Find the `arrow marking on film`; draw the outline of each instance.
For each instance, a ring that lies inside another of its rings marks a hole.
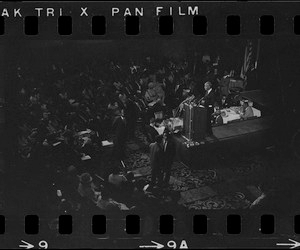
[[[280,246],[290,246],[289,250],[290,249],[294,249],[299,247],[300,245],[300,243],[294,240],[290,239],[288,240],[293,243],[278,243],[275,245]]]
[[[21,240],[22,243],[26,245],[19,245],[20,249],[21,248],[29,249],[34,248],[34,245],[31,244],[25,241]]]
[[[154,241],[151,241],[152,244],[155,244],[153,245],[148,245],[138,246],[141,248],[149,248],[160,249],[164,247],[165,246],[161,244]]]

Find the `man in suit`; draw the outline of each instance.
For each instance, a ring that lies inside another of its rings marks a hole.
[[[163,166],[162,170],[163,180],[163,185],[168,185],[169,183],[170,178],[171,174],[171,169],[174,159],[176,152],[176,150],[174,142],[172,137],[169,131],[164,131],[163,136]]]
[[[150,165],[152,170],[151,175],[151,181],[150,186],[153,187],[156,185],[161,185],[162,179],[162,175],[163,157],[162,140],[162,136],[159,135],[155,137],[155,142],[150,144],[149,146],[150,148]]]
[[[147,139],[149,143],[154,143],[155,141],[156,136],[160,135],[159,134],[157,130],[156,130],[154,126],[155,126],[155,118],[153,117],[151,118],[150,119],[150,124],[148,125],[146,125],[146,133]]]
[[[119,109],[116,109],[115,112],[116,116],[114,119],[113,124],[113,128],[115,132],[114,141],[113,139],[114,147],[114,155],[117,159],[118,160],[123,160],[125,156],[125,147],[127,135],[127,124],[126,120],[124,116],[124,111]]]
[[[245,101],[244,104],[244,110],[241,114],[240,116],[242,117],[240,118],[245,120],[249,118],[254,116],[253,110],[251,106],[249,106],[249,103]]]
[[[214,92],[212,88],[212,83],[210,82],[205,82],[204,86],[205,92],[205,94],[201,101],[201,104],[205,106],[205,107],[209,107],[214,105],[215,101],[215,96]]]
[[[227,97],[226,95],[222,95],[220,103],[220,109],[223,109],[231,107],[230,106],[228,102]]]
[[[204,86],[205,92],[205,94],[203,98],[202,97],[200,103],[207,108],[207,135],[212,135],[211,118],[214,111],[215,96],[214,92],[212,88],[212,83],[210,82],[205,82]]]
[[[126,120],[128,124],[128,136],[131,138],[135,137],[134,136],[137,118],[137,108],[134,102],[128,98],[127,98],[126,94],[119,94],[119,100],[118,104],[120,108],[124,110],[124,115]]]

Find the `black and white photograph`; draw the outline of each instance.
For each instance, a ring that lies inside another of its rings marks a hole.
[[[208,36],[162,36],[102,38],[92,39],[55,39],[0,39],[1,73],[0,108],[1,145],[0,162],[0,212],[7,224],[15,220],[19,230],[7,225],[7,233],[18,232],[24,233],[24,218],[28,215],[39,221],[39,231],[43,237],[6,237],[15,241],[9,246],[23,249],[56,247],[63,248],[103,247],[114,248],[184,248],[209,247],[214,248],[247,247],[256,236],[260,241],[251,247],[298,247],[299,236],[294,223],[299,220],[300,196],[297,190],[300,186],[299,78],[299,42],[297,37],[250,35],[230,36],[224,35]],[[139,3],[136,12],[128,10],[128,15],[144,14],[150,7],[158,16],[164,7]],[[73,228],[59,229],[61,215],[71,216]],[[118,10],[116,2],[115,15],[124,20],[124,6]],[[59,234],[71,235],[57,245],[48,243],[62,238]],[[196,9],[185,6],[179,11],[184,12],[196,13]],[[126,225],[126,215],[133,218],[132,227]],[[264,242],[264,237],[274,237],[272,243]],[[133,240],[135,233],[138,242],[125,241],[126,237]],[[179,3],[170,3],[178,12]],[[234,226],[227,227],[230,215]],[[267,220],[267,226],[262,226],[262,220]],[[112,240],[122,238],[121,244]],[[177,12],[172,19],[180,19]],[[226,238],[233,234],[241,234],[232,238]],[[197,235],[201,235],[201,240],[197,241]],[[111,243],[100,243],[111,239]]]

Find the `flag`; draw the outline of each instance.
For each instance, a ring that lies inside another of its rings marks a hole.
[[[254,58],[253,43],[252,41],[248,40],[246,46],[245,50],[244,59],[241,69],[240,77],[244,79],[245,81],[247,78],[247,72],[251,71],[255,69],[257,65],[257,58]],[[255,56],[258,57],[258,54]],[[256,60],[256,62],[253,61]]]

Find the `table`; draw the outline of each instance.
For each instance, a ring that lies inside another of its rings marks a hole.
[[[239,120],[240,119],[240,115],[241,114],[237,113],[237,108],[235,107],[230,107],[232,108],[223,109],[220,111],[225,113],[225,116],[222,116],[223,120],[223,124],[226,124],[231,121],[235,120]]]
[[[238,112],[240,109],[240,107],[234,106],[226,109],[222,109],[221,112],[225,112],[225,116],[222,116],[223,120],[223,123],[226,124],[231,121],[235,120],[239,120],[240,118],[240,114]],[[255,117],[261,117],[261,111],[253,107],[252,108],[253,112]]]

